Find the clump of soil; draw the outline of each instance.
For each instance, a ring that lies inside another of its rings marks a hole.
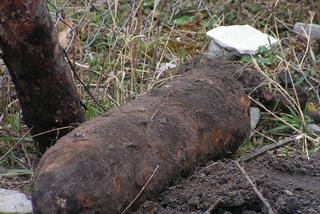
[[[160,213],[164,214],[183,213],[204,213],[215,203],[215,207],[208,213],[226,214],[235,213],[244,214],[267,213],[266,209],[264,205],[255,193],[250,185],[234,162],[230,161],[224,161],[210,164],[179,184],[170,188],[156,199],[152,201],[147,201],[135,212],[136,214],[149,213]],[[309,160],[298,158],[293,158],[273,157],[270,155],[266,155],[257,159],[247,163],[242,163],[243,167],[256,186],[268,201],[275,212],[279,214],[284,213],[320,213],[320,155]]]

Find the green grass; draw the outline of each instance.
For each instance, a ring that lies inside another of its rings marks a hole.
[[[22,124],[21,117],[20,113],[19,112],[17,113],[10,113],[6,114],[4,120],[8,123],[8,127],[11,131],[15,132],[20,133]]]
[[[24,169],[10,169],[5,173],[0,173],[0,177],[11,177],[16,176],[31,175],[33,174],[33,171],[32,170]]]

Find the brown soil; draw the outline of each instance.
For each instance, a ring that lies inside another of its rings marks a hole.
[[[147,213],[160,213],[164,214],[183,213],[203,213],[216,203],[216,207],[208,213],[226,214],[235,213],[244,214],[267,213],[265,207],[234,162],[230,161],[212,163],[197,172],[189,178],[170,188],[156,199],[152,201],[147,201],[135,212],[136,214]],[[250,162],[241,164],[245,170],[257,187],[268,201],[273,209],[277,213],[320,213],[320,156],[315,157],[310,160],[306,160],[299,158],[292,158],[286,159],[282,157],[271,157],[269,154]]]

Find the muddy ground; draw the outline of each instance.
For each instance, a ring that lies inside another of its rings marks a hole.
[[[172,187],[155,199],[144,203],[134,214],[151,213],[171,214],[176,213],[203,213],[209,209],[213,204],[214,206],[209,213],[226,214],[234,213],[244,214],[267,213],[266,208],[259,198],[255,193],[243,174],[233,161],[225,161],[221,162],[214,162],[199,170],[195,174]],[[275,157],[269,154],[247,163],[240,163],[240,164],[270,204],[275,213],[320,213],[320,155],[319,155],[308,160],[300,158],[291,158]]]

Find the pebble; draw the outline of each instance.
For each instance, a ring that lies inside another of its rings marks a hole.
[[[250,122],[251,130],[253,130],[256,128],[258,121],[259,123],[260,115],[260,109],[255,107],[251,107],[250,110]]]
[[[307,38],[308,38],[310,33],[310,39],[320,39],[320,25],[316,24],[310,24],[300,23],[301,22],[294,24],[294,31],[300,35]]]
[[[313,132],[318,135],[320,135],[320,127],[318,125],[314,124],[308,124],[307,127],[307,129]]]

